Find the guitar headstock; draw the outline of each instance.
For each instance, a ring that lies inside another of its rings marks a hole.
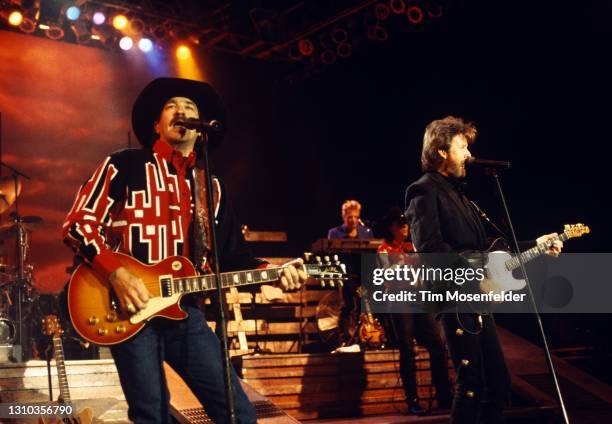
[[[336,284],[342,286],[347,279],[346,264],[341,263],[337,255],[335,255],[331,258],[325,255],[322,259],[319,255],[313,257],[311,253],[306,253],[304,267],[307,275],[320,281],[322,287],[325,287],[327,283],[330,287],[334,287]]]
[[[591,233],[589,227],[581,223],[576,223],[578,224],[568,224],[564,225],[564,232],[567,236],[569,238],[581,237],[582,235]]]
[[[46,315],[42,321],[42,331],[44,335],[55,337],[60,337],[63,333],[58,317],[54,315]]]

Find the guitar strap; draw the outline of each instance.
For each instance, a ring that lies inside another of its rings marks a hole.
[[[209,213],[207,205],[207,189],[206,178],[204,170],[199,167],[194,167],[194,196],[195,210],[193,224],[193,257],[196,268],[204,273],[210,273],[212,269],[212,264],[210,263],[211,241],[209,222]]]

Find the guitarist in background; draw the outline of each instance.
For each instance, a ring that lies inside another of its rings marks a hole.
[[[205,204],[204,189],[196,190],[196,184],[202,180],[198,145],[201,134],[184,126],[188,119],[218,120],[226,124],[226,111],[220,98],[210,85],[201,82],[175,78],[159,78],[147,85],[136,99],[132,112],[132,127],[143,148],[118,151],[107,157],[80,190],[63,226],[64,240],[102,276],[106,275],[121,309],[133,314],[146,306],[150,296],[142,281],[123,267],[113,254],[114,250],[127,254],[146,264],[155,264],[170,256],[177,255],[188,257],[202,271],[210,269],[206,260],[209,250],[210,230],[207,226],[208,214],[214,213],[221,271],[228,271],[268,266],[263,262],[253,258],[244,240],[227,195],[218,179],[214,179],[215,211],[207,211]],[[201,299],[193,295],[183,296],[181,305],[189,316],[181,322],[155,318],[136,336],[120,344],[111,346],[111,350],[129,408],[128,417],[136,423],[170,423],[169,397],[162,365],[165,360],[187,383],[215,423],[229,423],[226,401],[219,340],[208,326],[199,305]],[[256,423],[256,415],[236,376],[232,375],[237,420],[241,423]],[[297,288],[306,279],[303,271],[290,266],[282,272],[281,283],[287,289]],[[213,149],[220,143],[223,133],[209,137],[209,146]]]
[[[444,344],[441,338],[438,326],[435,321],[432,314],[422,313],[393,313],[388,315],[394,330],[400,352],[400,373],[407,403],[409,414],[422,414],[426,412],[419,404],[418,400],[414,346],[414,338],[428,350],[430,358],[430,364],[433,383],[436,389],[436,397],[438,401],[438,409],[451,409],[451,394],[448,373],[447,358]],[[413,244],[408,241],[409,228],[404,215],[398,206],[389,211],[382,221],[382,228],[384,232],[384,240],[377,250],[378,258],[384,268],[404,263],[414,251]]]
[[[461,182],[466,174],[465,163],[471,155],[467,147],[475,141],[477,133],[476,127],[460,118],[450,117],[433,121],[425,129],[421,159],[423,176],[406,189],[406,217],[411,229],[412,240],[418,252],[452,254],[467,250],[484,251],[488,246],[486,234],[479,216],[464,194]],[[452,423],[501,423],[502,410],[510,396],[510,378],[499,342],[493,317],[489,314],[449,312],[439,314],[457,376],[452,413]],[[548,253],[555,256],[562,250],[562,241],[555,241]],[[451,266],[470,266],[457,255]],[[537,239],[538,244],[555,238],[557,234],[548,234]],[[480,288],[486,291],[487,279],[480,282]],[[449,291],[460,287],[450,283]]]

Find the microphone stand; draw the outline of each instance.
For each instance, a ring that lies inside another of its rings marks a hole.
[[[496,169],[492,168],[487,168],[489,174],[493,176],[496,182],[497,187],[503,206],[508,225],[512,238],[513,245],[517,255],[522,273],[525,280],[531,306],[533,309],[539,332],[543,342],[546,361],[550,374],[551,374],[565,424],[569,424],[569,416],[563,398],[549,348],[547,339],[540,314],[538,311],[531,285],[526,271],[524,262],[520,254],[519,246],[510,215],[509,210]]]
[[[211,239],[211,246],[213,262],[213,270],[215,278],[216,290],[218,301],[218,309],[221,334],[222,362],[223,366],[226,397],[228,408],[228,413],[231,424],[236,424],[237,420],[235,409],[235,405],[233,389],[231,382],[231,366],[227,340],[227,323],[225,313],[223,292],[221,283],[218,250],[215,225],[215,212],[213,196],[214,187],[209,163],[208,140],[208,135],[201,136],[204,171],[206,180],[206,200],[208,212],[208,223]],[[206,133],[207,129],[203,127],[203,132]]]

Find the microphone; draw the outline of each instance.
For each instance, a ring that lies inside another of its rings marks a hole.
[[[182,119],[174,123],[174,125],[181,126],[187,129],[193,129],[202,132],[220,132],[223,128],[223,124],[219,121],[215,120],[207,121],[201,121],[195,118],[188,118]]]
[[[492,168],[511,169],[511,162],[507,161],[480,159],[473,157],[471,157],[466,160],[466,165],[474,166],[477,165]]]

